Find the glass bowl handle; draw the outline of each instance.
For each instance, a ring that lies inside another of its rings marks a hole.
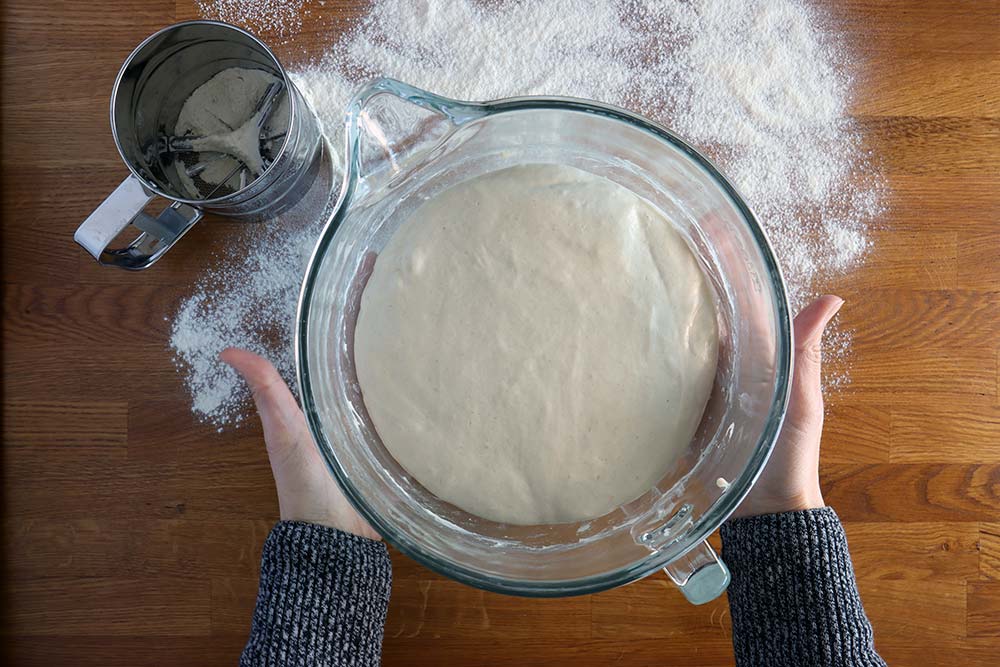
[[[665,566],[664,570],[691,604],[701,605],[717,598],[725,592],[731,579],[729,569],[706,540]]]
[[[393,79],[381,78],[370,82],[353,96],[348,105],[346,116],[347,165],[349,179],[372,181],[369,186],[376,190],[404,170],[404,165],[417,157],[431,153],[450,132],[469,121],[489,114],[485,105],[442,97]]]

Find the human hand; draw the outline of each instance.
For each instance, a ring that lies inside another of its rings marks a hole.
[[[230,347],[221,353],[220,359],[234,368],[248,383],[261,419],[266,446],[277,490],[281,520],[315,523],[376,540],[382,539],[353,508],[326,467],[314,443],[303,413],[287,386],[272,364],[261,357],[248,351]]]
[[[739,517],[816,508],[825,506],[820,489],[818,469],[824,410],[821,386],[821,337],[826,326],[845,302],[837,296],[826,295],[811,303],[796,316],[793,323],[793,334],[795,354],[791,393],[785,420],[769,461],[757,482],[733,515]]]

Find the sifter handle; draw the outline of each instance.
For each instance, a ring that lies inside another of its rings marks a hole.
[[[175,201],[155,218],[142,210],[155,195],[134,175],[130,175],[106,198],[76,230],[74,240],[83,247],[101,264],[132,270],[146,269],[156,261],[202,217],[200,209]],[[109,249],[110,243],[131,224],[142,233],[125,248]]]
[[[722,595],[729,585],[731,577],[728,568],[707,541],[703,541],[684,555],[667,564],[664,570],[688,601],[696,605],[704,604]]]

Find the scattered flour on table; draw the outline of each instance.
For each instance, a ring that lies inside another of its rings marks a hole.
[[[839,315],[831,321],[824,333],[822,342],[823,366],[823,385],[824,393],[828,395],[837,393],[850,384],[850,352],[853,341],[853,331],[843,328],[840,324]],[[828,401],[826,408],[830,406]]]
[[[288,38],[298,32],[302,25],[303,10],[306,0],[200,0],[197,4],[201,17],[239,25],[267,40]]]
[[[227,347],[241,347],[257,353],[272,361],[287,380],[293,380],[295,372],[292,351],[292,328],[301,278],[313,244],[321,228],[318,220],[289,219],[285,216],[279,224],[249,225],[243,237],[232,242],[238,261],[220,257],[220,267],[209,271],[200,281],[194,294],[185,300],[174,317],[171,341],[178,367],[183,373],[192,398],[192,410],[198,415],[220,426],[242,421],[247,395],[244,383],[232,369],[218,360],[219,353]]]
[[[546,94],[592,98],[634,109],[670,127],[715,160],[741,191],[768,232],[780,260],[795,310],[814,295],[815,284],[830,285],[860,264],[870,247],[868,232],[883,212],[882,180],[863,144],[863,135],[848,114],[852,88],[852,49],[830,24],[820,3],[800,0],[700,0],[669,2],[658,0],[548,0],[544,2],[479,0],[374,0],[348,32],[333,40],[325,52],[293,68],[293,78],[315,109],[334,148],[334,164],[340,163],[342,113],[352,92],[371,76],[390,76],[444,95],[464,99],[488,99],[513,95]],[[291,336],[297,294],[305,260],[322,226],[323,219],[282,219],[269,224],[269,231],[246,238],[246,258],[233,254],[208,271],[175,318],[172,345],[192,395],[194,412],[219,426],[238,420],[247,408],[242,382],[215,358],[227,345],[241,345],[268,355],[289,380],[294,376]],[[301,26],[301,12],[322,13],[324,4],[267,0],[221,0],[201,3],[203,14],[249,27],[266,39],[291,37]],[[849,354],[851,334],[839,330],[830,357],[843,361]],[[826,381],[833,389],[847,381],[845,370]]]

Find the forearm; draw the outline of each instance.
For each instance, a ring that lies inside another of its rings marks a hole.
[[[728,594],[733,623],[733,642],[738,666],[799,667],[821,666],[826,667],[885,666],[874,647],[873,633],[859,596],[843,527],[832,508],[756,516],[731,520],[722,527],[723,559],[731,569],[732,579]]]
[[[241,667],[336,665],[340,667],[371,667],[380,663],[383,631],[391,585],[391,566],[385,546],[378,542],[314,524],[279,522],[265,542],[261,568],[260,586],[249,639],[240,661]]]

